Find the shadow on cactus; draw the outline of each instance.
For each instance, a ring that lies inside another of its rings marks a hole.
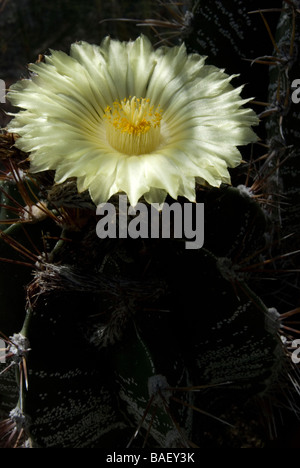
[[[30,66],[35,74],[13,86],[10,95],[13,103],[22,109],[11,122],[9,129],[20,137],[2,132],[1,169],[1,250],[3,285],[0,324],[3,345],[0,386],[1,404],[0,447],[116,448],[137,447],[197,448],[208,447],[265,447],[275,431],[272,420],[277,411],[298,412],[299,380],[291,354],[299,330],[297,301],[286,300],[298,273],[294,250],[283,250],[293,242],[293,233],[286,221],[279,225],[277,215],[287,209],[275,183],[284,179],[285,159],[270,158],[271,151],[281,154],[274,142],[276,138],[285,152],[287,143],[282,140],[283,125],[268,129],[264,119],[258,131],[270,132],[266,143],[258,142],[250,127],[258,122],[248,103],[230,83],[232,78],[196,55],[188,56],[183,46],[155,50],[144,36],[134,42],[105,41],[101,47],[76,43],[69,56],[56,51],[43,62]],[[96,234],[96,205],[101,202],[116,203],[119,192],[126,192],[131,203],[193,202],[205,204],[205,244],[200,250],[186,250],[184,240],[173,238],[99,238]],[[174,33],[176,40],[182,33],[176,5]],[[79,71],[87,86],[80,95],[76,81]],[[239,146],[251,143],[251,154]],[[183,32],[188,47],[189,30]],[[290,19],[293,11],[282,11]],[[198,5],[189,13],[196,16]],[[100,87],[94,83],[96,71]]]

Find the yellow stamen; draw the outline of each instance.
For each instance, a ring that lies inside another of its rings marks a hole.
[[[108,143],[119,152],[131,155],[138,155],[152,152],[160,145],[161,135],[160,129],[162,117],[162,111],[151,106],[150,99],[139,98],[133,97],[125,98],[121,101],[115,101],[111,107],[109,106],[106,107],[104,117],[106,121],[106,135]]]

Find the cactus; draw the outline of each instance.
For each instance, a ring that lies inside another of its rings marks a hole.
[[[149,19],[143,22],[169,41],[184,40],[191,51],[209,55],[210,62],[223,67],[230,73],[241,73],[240,82],[250,82],[245,94],[251,93],[259,101],[266,100],[269,86],[269,105],[261,115],[261,145],[254,145],[250,154],[243,154],[245,162],[232,171],[232,186],[222,185],[219,189],[198,186],[197,202],[205,205],[205,244],[200,250],[186,250],[182,239],[98,239],[95,208],[87,193],[78,194],[73,178],[59,185],[54,184],[52,171],[30,175],[25,155],[12,146],[14,136],[3,131],[1,138],[1,207],[0,256],[3,262],[1,269],[1,306],[0,319],[1,341],[6,348],[5,362],[0,363],[0,447],[116,448],[262,447],[268,446],[269,434],[257,420],[262,413],[265,426],[271,427],[276,406],[297,410],[298,386],[296,367],[290,358],[292,342],[297,333],[294,317],[299,313],[297,293],[297,238],[292,235],[299,227],[298,193],[297,129],[294,123],[300,112],[289,100],[290,80],[298,74],[299,5],[284,2],[276,33],[268,29],[267,12],[249,14],[237,0],[204,5],[200,2],[187,2],[181,7],[169,2],[158,2],[171,17],[160,23]],[[276,46],[272,54],[241,39],[238,34],[250,32],[256,24],[256,35],[270,37],[270,47]],[[250,0],[248,10],[259,10],[262,2]],[[160,26],[170,27],[172,23],[171,34],[161,35]],[[284,63],[282,55],[289,45],[290,54]],[[282,8],[282,2],[274,2],[274,8]],[[234,47],[229,47],[224,38],[233,41]],[[260,63],[272,61],[270,68]]]

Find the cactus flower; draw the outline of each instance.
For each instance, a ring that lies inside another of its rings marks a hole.
[[[241,161],[241,155],[237,147],[256,141],[256,136],[251,127],[259,122],[252,109],[242,107],[250,100],[240,98],[241,87],[235,89],[230,83],[233,77],[228,75],[223,70],[205,64],[206,57],[195,54],[188,54],[184,44],[174,47],[162,47],[155,50],[146,36],[141,36],[134,41],[122,42],[106,37],[100,46],[81,42],[72,44],[69,55],[60,51],[54,51],[42,62],[29,65],[31,76],[18,82],[11,87],[7,96],[13,105],[21,108],[9,124],[9,130],[19,135],[15,146],[29,154],[32,172],[55,170],[55,181],[59,184],[72,177],[77,178],[78,192],[89,190],[92,199],[96,205],[106,201],[114,194],[125,191],[133,207],[142,196],[150,203],[163,203],[167,193],[176,200],[179,195],[195,202],[195,182],[218,187],[223,182],[230,183],[229,167],[236,167]]]

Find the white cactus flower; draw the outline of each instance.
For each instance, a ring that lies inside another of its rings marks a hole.
[[[106,201],[114,194],[125,191],[133,207],[142,196],[150,203],[163,203],[167,194],[176,199],[179,195],[195,202],[195,182],[218,187],[222,182],[231,183],[228,168],[237,166],[241,161],[241,155],[237,147],[258,140],[251,127],[259,122],[252,109],[242,107],[250,100],[240,98],[241,87],[234,89],[230,82],[233,77],[213,66],[205,65],[205,58],[196,54],[188,54],[184,45],[169,48],[163,47],[154,50],[149,40],[144,35],[134,41],[122,42],[105,38],[100,46],[83,42],[72,44],[69,55],[59,51],[51,51],[51,55],[45,57],[45,62],[29,65],[32,76],[13,85],[7,95],[13,105],[21,108],[9,125],[9,131],[20,134],[15,146],[29,154],[32,172],[56,170],[55,182],[59,183],[76,176],[79,193],[88,189],[96,205]]]

